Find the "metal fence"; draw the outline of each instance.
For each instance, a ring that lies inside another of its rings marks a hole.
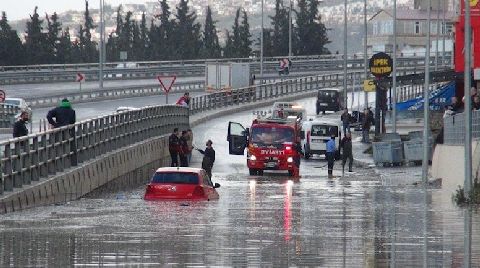
[[[153,107],[147,107],[140,110],[117,113],[83,121],[72,125],[28,136],[0,142],[0,164],[1,168],[0,189],[0,195],[5,191],[11,191],[26,184],[54,175],[67,169],[93,159],[101,155],[144,140],[170,133],[174,127],[186,129],[189,125],[188,109],[176,106],[157,106]]]
[[[460,145],[464,144],[465,140],[465,113],[460,113],[444,117],[444,144],[451,145]],[[472,113],[472,138],[477,140],[480,136],[480,114],[477,110]]]

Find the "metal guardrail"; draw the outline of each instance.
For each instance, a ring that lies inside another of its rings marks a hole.
[[[175,62],[156,62],[138,63],[138,67],[132,68],[118,68],[116,63],[107,63],[104,70],[105,80],[140,79],[154,78],[158,75],[176,75],[186,77],[196,77],[205,75],[205,63],[210,62],[225,62],[225,60],[220,60],[202,61]],[[89,81],[94,81],[99,79],[98,64],[94,65],[73,65],[72,67],[44,69],[45,65],[37,68],[32,67],[17,71],[8,71],[0,72],[0,84],[41,83],[45,83],[74,81],[78,72],[84,73]],[[299,57],[293,59],[292,69],[296,72],[321,71],[334,71],[343,69],[343,57],[332,56],[319,58],[311,57],[306,59]],[[419,72],[425,63],[424,57],[418,56],[412,57],[400,57],[397,61],[397,68],[417,68]],[[353,57],[348,59],[348,68],[353,69],[363,69],[364,59]],[[273,60],[264,64],[264,71],[268,73],[277,73],[278,62]],[[251,60],[251,73],[258,73],[260,69],[260,64],[256,61]],[[435,57],[429,62],[433,66],[435,63]],[[449,66],[451,61],[449,57],[445,64]],[[246,59],[231,59],[234,61],[246,61]]]
[[[64,98],[67,97],[71,102],[76,103],[92,101],[108,100],[141,96],[147,96],[163,94],[163,88],[157,85],[147,86],[144,85],[140,86],[135,86],[112,88],[101,90],[90,91],[66,94],[61,94],[44,97],[38,97],[26,100],[29,106],[34,107],[42,107],[56,105]],[[178,91],[182,92],[187,91],[192,91],[205,90],[204,81],[192,81],[190,82],[178,82],[173,85],[171,89],[172,92]]]
[[[99,63],[95,63],[69,64],[52,64],[30,65],[6,66],[0,66],[0,72],[34,71],[40,71],[44,70],[48,71],[59,70],[67,70],[71,69],[76,71],[81,70],[99,68]],[[260,58],[256,57],[252,57],[248,58],[232,58],[210,59],[183,60],[165,61],[138,61],[134,62],[140,67],[169,66],[182,66],[192,64],[204,64],[207,62],[260,62]],[[292,61],[303,60],[316,60],[321,59],[325,60],[336,59],[343,59],[343,54],[328,54],[324,55],[314,55],[294,56],[290,57]],[[264,63],[273,62],[277,62],[282,59],[289,57],[287,56],[278,56],[274,57],[264,57]],[[424,53],[400,53],[399,58],[407,57],[424,57]],[[105,64],[105,68],[115,68],[116,66],[125,64],[125,62],[110,62]],[[347,54],[348,59],[363,59],[363,53],[357,53],[355,54]],[[447,52],[444,61],[446,62],[450,60],[451,54]],[[435,56],[433,52],[431,56]],[[367,55],[369,58],[371,55]]]
[[[154,107],[146,107],[137,111],[130,111],[108,115],[87,120],[71,125],[28,136],[0,142],[1,154],[0,165],[1,169],[0,180],[0,196],[5,191],[9,191],[56,174],[72,167],[96,158],[101,155],[150,138],[168,134],[176,127],[184,129],[189,127],[188,109],[177,106],[156,106]]]

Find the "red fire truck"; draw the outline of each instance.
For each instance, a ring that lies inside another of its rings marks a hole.
[[[284,119],[269,118],[259,119],[254,119],[250,128],[244,128],[241,124],[234,122],[229,122],[228,133],[229,153],[235,155],[243,155],[246,147],[247,149],[247,164],[250,175],[263,175],[264,170],[286,170],[290,176],[299,176],[300,159],[301,155],[300,138],[301,125],[299,119],[289,117]]]

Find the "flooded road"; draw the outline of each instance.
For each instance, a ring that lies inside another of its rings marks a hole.
[[[326,162],[320,158],[302,162],[300,179],[293,180],[283,174],[267,174],[263,177],[249,176],[244,156],[227,156],[226,137],[227,121],[234,121],[247,124],[252,120],[251,111],[235,115],[218,118],[194,129],[195,143],[200,147],[208,137],[212,139],[217,153],[213,181],[221,184],[219,201],[205,202],[147,202],[142,199],[144,186],[113,192],[98,193],[74,202],[2,215],[0,219],[0,267],[125,266],[178,267],[204,266],[269,267],[303,266],[344,267],[461,267],[464,259],[464,210],[455,207],[450,198],[453,193],[449,190],[411,185],[417,178],[417,168],[379,169],[363,169],[356,167],[353,173],[342,177],[337,161],[334,179],[327,179]],[[471,222],[467,219],[467,230],[472,227],[472,267],[480,267],[479,214],[474,210]],[[200,155],[195,155],[193,166],[200,166]],[[314,101],[306,100],[304,104],[309,108]]]

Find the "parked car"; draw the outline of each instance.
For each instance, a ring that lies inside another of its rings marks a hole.
[[[4,106],[7,107],[19,108],[18,112],[14,117],[12,120],[16,120],[15,119],[20,117],[21,112],[25,111],[29,114],[29,118],[32,118],[32,110],[31,108],[24,99],[20,98],[6,98],[4,102],[3,103]]]
[[[136,111],[141,109],[139,108],[127,106],[121,106],[117,108],[116,111],[118,113],[128,111]]]
[[[213,184],[205,170],[198,168],[175,167],[158,168],[146,188],[144,199],[147,200],[212,200],[220,198],[215,188],[221,187],[218,183]]]

